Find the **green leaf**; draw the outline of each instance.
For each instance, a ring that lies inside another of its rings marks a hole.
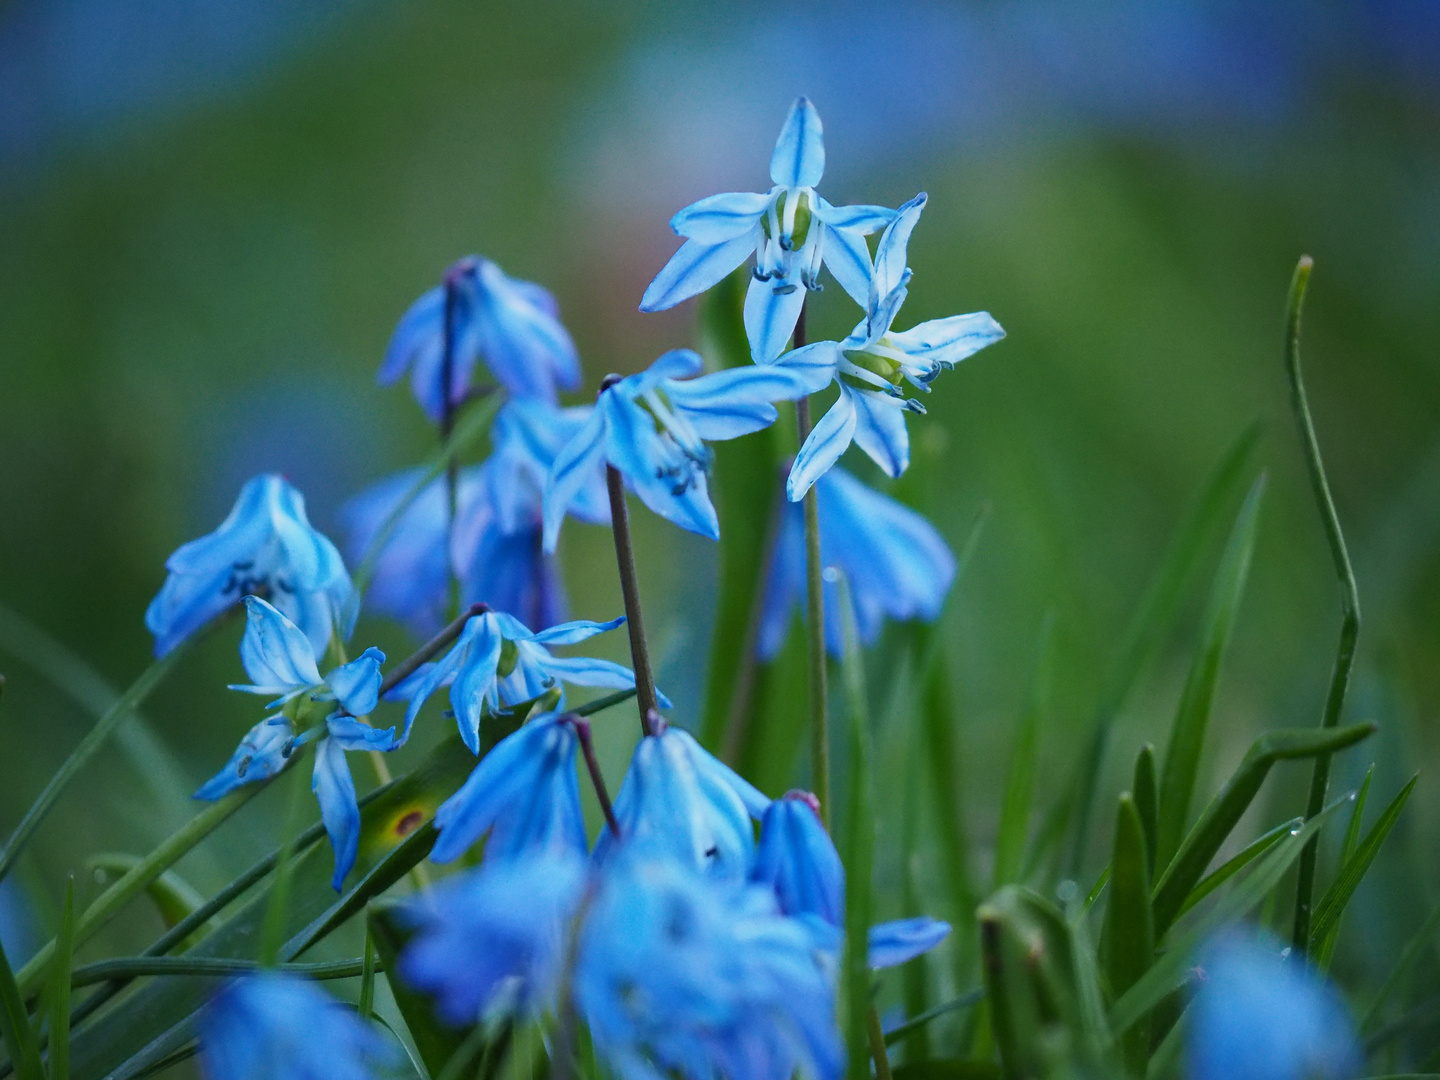
[[[1343,867],[1353,855],[1360,838],[1360,830],[1371,784],[1373,779],[1376,764],[1372,763],[1368,769],[1356,796],[1339,855],[1338,865]],[[1322,942],[1318,942],[1315,961],[1320,970],[1325,971],[1329,968],[1338,939],[1338,923]]]
[[[2,944],[0,944],[0,1031],[11,1061],[16,1064],[15,1073],[18,1080],[44,1080],[44,1072],[41,1063],[38,1044],[12,970]]]
[[[1122,1035],[1160,1004],[1186,980],[1190,971],[1194,950],[1217,930],[1240,919],[1265,900],[1299,856],[1306,843],[1315,836],[1347,800],[1343,798],[1332,803],[1300,828],[1293,831],[1256,862],[1252,869],[1207,912],[1167,945],[1145,974],[1115,1002],[1108,1017],[1115,1032]]]
[[[1256,795],[1273,765],[1280,760],[1307,758],[1332,753],[1358,743],[1376,730],[1372,723],[1341,728],[1315,729],[1277,729],[1258,738],[1240,765],[1189,832],[1155,887],[1153,906],[1156,942],[1160,942],[1183,907],[1187,897]]]
[[[398,975],[398,959],[412,933],[397,916],[398,905],[388,901],[372,905],[369,914],[369,928],[399,1012],[422,1060],[432,1076],[438,1074],[455,1055],[474,1028],[455,1028],[442,1023],[435,1015],[428,998],[413,989]]]
[[[1181,917],[1226,881],[1281,840],[1304,824],[1304,818],[1297,817],[1278,826],[1263,834],[1221,866],[1201,880],[1190,892],[1176,917]]]
[[[1249,426],[1225,454],[1170,544],[1155,575],[1135,611],[1092,718],[1091,732],[1070,797],[1056,801],[1044,834],[1057,837],[1070,827],[1072,839],[1070,877],[1077,877],[1088,836],[1090,819],[1114,721],[1127,699],[1146,663],[1168,636],[1189,582],[1213,533],[1217,531],[1244,478],[1261,429],[1258,422]]]
[[[191,915],[203,905],[204,899],[194,888],[173,870],[166,870],[145,888],[167,928],[172,928]],[[99,855],[86,860],[86,870],[99,873],[108,879],[115,879],[133,871],[143,860],[138,856],[117,853]]]
[[[1203,621],[1200,647],[1192,662],[1171,731],[1160,779],[1158,801],[1157,872],[1163,872],[1184,836],[1221,662],[1232,632],[1249,569],[1265,482],[1263,472],[1252,486],[1236,518],[1216,572]]]
[[[984,1000],[986,991],[981,988],[967,992],[915,1015],[885,1033],[884,1040],[887,1046],[906,1038],[938,1018],[951,1012],[970,1007]],[[898,1068],[893,1071],[897,1077],[901,1074]]]
[[[1153,745],[1145,742],[1137,756],[1132,781],[1132,793],[1144,834],[1147,865],[1152,878],[1156,871],[1156,850],[1158,807],[1156,771]]]
[[[1146,973],[1154,957],[1154,939],[1150,900],[1150,879],[1143,826],[1133,798],[1128,792],[1120,796],[1116,821],[1110,892],[1104,927],[1104,948],[1106,972],[1112,995],[1120,997]],[[1126,1069],[1133,1075],[1143,1078],[1150,1045],[1150,1033],[1147,1023],[1136,1023],[1121,1040],[1121,1049]]]
[[[74,894],[74,875],[67,878],[54,960],[47,984],[50,1028],[49,1073],[50,1080],[69,1080],[70,1007],[75,925]]]
[[[1385,981],[1372,999],[1359,1023],[1359,1030],[1362,1034],[1371,1031],[1380,1017],[1382,1008],[1391,995],[1403,984],[1414,965],[1426,951],[1440,929],[1440,903],[1437,903],[1426,917],[1421,926],[1402,951],[1399,960],[1393,966]]]
[[[361,984],[357,1008],[358,1014],[362,1020],[369,1021],[374,1012],[374,991],[378,957],[369,918],[367,916],[365,933],[364,952],[362,957]]]
[[[1398,819],[1418,780],[1418,773],[1401,790],[1386,808],[1349,859],[1344,862],[1335,880],[1316,908],[1312,934],[1312,949],[1338,933],[1340,919],[1346,907]]]
[[[1054,646],[1053,616],[1047,614],[1042,624],[1030,699],[1017,732],[1006,776],[996,843],[993,887],[997,889],[1019,879],[1027,839],[1034,792],[1038,736],[1041,718],[1048,705]]]

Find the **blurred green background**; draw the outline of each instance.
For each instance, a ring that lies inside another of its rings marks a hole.
[[[1256,419],[1269,483],[1254,566],[1212,720],[1220,748],[1203,766],[1212,790],[1260,729],[1318,720],[1338,629],[1338,593],[1289,415],[1280,349],[1284,292],[1297,256],[1315,256],[1304,356],[1315,417],[1359,580],[1364,619],[1351,717],[1379,722],[1380,734],[1338,768],[1344,784],[1377,759],[1376,799],[1387,799],[1417,767],[1428,774],[1348,921],[1338,965],[1373,980],[1437,895],[1440,662],[1440,13],[1422,0],[1327,5],[1211,3],[796,5],[353,3],[264,0],[11,0],[0,16],[0,600],[123,688],[148,662],[142,618],[171,549],[217,524],[248,475],[282,470],[307,494],[314,522],[340,540],[337,507],[360,487],[433,451],[434,437],[404,388],[377,389],[373,376],[396,318],[457,256],[476,251],[554,290],[586,364],[586,400],[607,370],[627,372],[696,337],[694,305],[641,316],[637,298],[677,243],[665,224],[674,210],[714,190],[764,190],[772,140],[794,95],[810,94],[825,120],[830,200],[896,204],[924,188],[932,198],[909,251],[915,274],[904,322],[987,308],[1010,336],[939,380],[911,434],[939,462],[929,473],[934,520],[957,549],[981,505],[990,522],[943,621],[976,855],[983,869],[1012,731],[1027,699],[1041,621],[1055,617],[1057,672],[1042,731],[1042,796],[1072,767],[1116,641],[1184,511],[1225,449]],[[257,715],[253,699],[223,690],[239,673],[233,625],[195,651],[143,711],[183,791],[157,792],[158,750],[133,733],[92,766],[44,826],[22,875],[38,923],[48,922],[63,876],[96,850],[145,851],[187,813],[183,796],[219,766]],[[715,584],[714,546],[636,513],[647,615],[679,723],[698,716]],[[92,719],[15,649],[21,632],[0,640],[1,826],[8,831]],[[1121,718],[1106,807],[1142,737],[1163,743],[1194,640],[1197,600]],[[621,611],[608,533],[572,523],[562,547],[575,617],[606,619]],[[181,870],[205,891],[271,846],[278,801],[269,793]],[[882,845],[895,840],[904,764],[889,750],[879,777]],[[856,314],[838,287],[812,305],[812,336],[844,334]],[[1305,769],[1277,769],[1269,821],[1299,812]],[[621,710],[603,728],[607,767],[618,780],[634,725]],[[398,626],[363,619],[356,640],[402,656],[411,644]],[[109,948],[144,945],[157,925],[139,906],[109,935]],[[405,754],[420,753],[442,726],[434,716]],[[621,636],[596,651],[623,660]]]

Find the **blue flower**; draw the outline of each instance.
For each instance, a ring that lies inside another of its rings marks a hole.
[[[581,498],[598,465],[607,463],[621,472],[632,489],[653,512],[687,530],[718,539],[718,520],[707,494],[707,474],[712,454],[705,442],[735,438],[768,426],[778,417],[772,402],[802,397],[807,391],[804,377],[778,365],[734,368],[695,377],[703,368],[700,356],[689,349],[665,352],[646,371],[609,383],[600,393],[593,415],[556,457],[544,494],[544,549],[554,551],[563,517]]]
[[[864,307],[869,296],[871,263],[865,236],[882,228],[895,217],[896,211],[875,205],[835,207],[815,192],[825,164],[821,121],[813,105],[803,96],[792,105],[770,161],[773,186],[767,193],[727,193],[707,197],[675,214],[670,227],[686,241],[647,288],[640,306],[642,311],[662,311],[713,286],[758,250],[743,315],[754,360],[766,363],[780,354],[793,330],[807,291],[819,289],[818,274],[822,260],[848,294]]]
[[[443,387],[446,308],[450,309],[450,335],[452,346],[450,395],[452,404],[461,404],[470,389],[474,365],[482,357],[499,383],[514,397],[540,397],[554,402],[558,389],[575,389],[580,383],[579,361],[573,342],[558,317],[558,307],[550,293],[537,284],[509,277],[495,263],[477,256],[467,256],[448,268],[443,283],[420,297],[403,316],[395,329],[377,378],[382,385],[391,385],[409,369],[413,393],[430,420],[440,422],[444,411],[445,391]]]
[[[235,685],[230,688],[268,696],[278,695],[271,707],[286,705],[286,711],[260,722],[246,735],[225,767],[195,793],[197,799],[215,801],[243,784],[268,779],[280,771],[297,745],[316,741],[312,785],[335,857],[333,886],[337,891],[356,860],[361,822],[356,793],[344,754],[349,750],[394,750],[404,739],[396,740],[394,729],[378,730],[354,718],[371,712],[377,704],[384,654],[374,647],[321,678],[310,642],[294,624],[263,599],[246,597],[247,627],[241,643],[241,659],[253,685]],[[296,723],[308,719],[317,703],[330,714],[296,735]],[[328,711],[328,702],[337,702],[341,710]]]
[[[621,1080],[654,1080],[656,1076],[743,1077],[747,1080],[788,1080],[795,1076],[830,1080],[841,1071],[843,1052],[834,1016],[833,965],[814,951],[810,935],[800,923],[779,914],[769,891],[739,883],[725,884],[674,860],[647,858],[628,849],[608,868],[581,927],[573,991],[598,1053]]]
[[[360,1020],[357,1014],[306,980],[272,971],[234,980],[221,989],[200,1014],[199,1035],[202,1070],[207,1080],[370,1080],[396,1062],[395,1050],[376,1030]]]
[[[721,878],[743,880],[750,870],[755,850],[751,818],[760,819],[772,801],[700,746],[692,736],[677,728],[665,728],[658,734],[641,738],[613,806],[622,841],[617,845],[607,825],[600,834],[595,851],[596,858],[604,861],[617,846],[651,848]]]
[[[823,566],[837,566],[847,575],[860,638],[867,644],[875,641],[885,618],[936,620],[957,570],[955,558],[935,528],[921,515],[859,481],[837,465],[821,476],[816,485]],[[760,659],[771,659],[783,644],[795,606],[803,607],[805,564],[802,508],[794,502],[785,506],[769,568],[756,647]],[[825,582],[825,633],[828,652],[837,657],[844,653],[838,586]]]
[[[534,1015],[551,1006],[559,983],[569,928],[583,896],[587,865],[583,857],[553,849],[518,859],[490,859],[480,868],[440,884],[430,894],[402,908],[405,918],[418,929],[401,956],[399,970],[406,982],[433,995],[442,1020],[462,1026],[500,1009]]]
[[[781,913],[805,921],[824,950],[839,953],[845,908],[845,871],[833,843],[818,815],[818,803],[810,793],[793,791],[770,804],[762,820],[760,843],[750,880],[773,889]],[[874,970],[898,966],[932,949],[950,933],[950,925],[925,916],[873,925],[868,932],[868,964]]]
[[[1361,1059],[1349,1016],[1339,995],[1318,972],[1257,938],[1233,931],[1212,942],[1200,956],[1198,988],[1189,1008],[1186,1043],[1187,1075],[1193,1080],[1341,1080],[1358,1075]]]
[[[928,198],[922,193],[902,207],[898,217],[887,226],[877,247],[865,317],[843,342],[819,341],[784,354],[776,363],[803,374],[812,393],[836,380],[841,396],[816,425],[797,456],[787,484],[788,497],[798,502],[816,479],[832,466],[853,440],[892,478],[904,473],[909,461],[909,443],[904,413],[925,411],[918,401],[906,398],[901,386],[905,380],[924,392],[940,371],[947,370],[985,346],[1002,338],[1005,332],[986,311],[928,321],[900,333],[890,328],[907,294],[911,271],[905,265],[908,240]]]
[[[470,617],[450,651],[437,662],[425,665],[388,695],[409,702],[404,729],[407,734],[425,700],[442,686],[450,685],[450,701],[462,737],[473,753],[479,753],[479,731],[483,711],[500,714],[521,703],[533,701],[553,690],[557,691],[556,708],[563,699],[561,683],[617,689],[633,689],[634,672],[610,661],[581,657],[555,657],[546,645],[570,645],[622,625],[624,616],[607,623],[574,620],[534,633],[510,615],[489,611]]]
[[[145,622],[155,638],[155,654],[162,657],[246,595],[263,595],[302,629],[318,653],[326,648],[335,630],[347,637],[358,609],[358,600],[340,554],[331,542],[308,524],[303,496],[281,476],[261,475],[247,481],[229,515],[216,531],[181,546],[167,559],[168,578],[146,611]]]
[[[457,858],[488,833],[485,858],[506,858],[553,850],[583,856],[588,851],[576,770],[577,732],[567,717],[549,714],[534,718],[500,741],[482,758],[460,789],[440,806],[434,819],[439,834],[430,857],[443,864]]]

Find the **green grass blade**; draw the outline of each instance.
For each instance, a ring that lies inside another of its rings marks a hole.
[[[1154,940],[1150,898],[1150,880],[1143,825],[1133,797],[1126,792],[1120,796],[1116,821],[1110,892],[1104,929],[1106,975],[1113,995],[1120,996],[1144,976],[1154,959]],[[1150,1045],[1150,1033],[1147,1023],[1136,1023],[1121,1039],[1121,1050],[1126,1069],[1131,1075],[1143,1078]]]
[[[1132,793],[1144,834],[1147,863],[1152,879],[1156,871],[1156,850],[1158,803],[1156,770],[1153,744],[1144,743],[1137,756],[1132,782]]]
[[[1312,935],[1312,947],[1323,947],[1328,936],[1332,938],[1338,933],[1341,916],[1397,821],[1418,780],[1418,773],[1400,791],[1385,809],[1351,856],[1343,864],[1334,882],[1316,907]]]
[[[1236,518],[1215,575],[1202,626],[1201,643],[1191,665],[1173,723],[1160,778],[1158,798],[1157,871],[1162,873],[1184,836],[1221,663],[1232,632],[1249,569],[1265,485],[1264,473],[1254,482]]]
[[[1407,944],[1398,960],[1368,1006],[1359,1023],[1359,1031],[1363,1034],[1373,1029],[1380,1016],[1383,1007],[1390,997],[1403,983],[1411,970],[1430,945],[1440,931],[1440,904],[1436,904],[1430,912],[1415,935]]]
[[[1108,746],[1111,728],[1146,663],[1168,635],[1189,582],[1209,542],[1237,494],[1262,429],[1257,422],[1247,428],[1225,454],[1171,542],[1128,627],[1092,719],[1088,744],[1079,768],[1072,797],[1057,803],[1050,823],[1058,834],[1070,827],[1072,839],[1070,877],[1078,877],[1098,785]]]
[[[1330,754],[1359,742],[1374,732],[1374,725],[1365,724],[1331,729],[1277,729],[1258,738],[1240,765],[1194,825],[1155,887],[1153,910],[1156,942],[1161,941],[1211,861],[1253,800],[1276,761]]]
[[[372,1017],[374,1009],[374,993],[377,968],[377,955],[373,933],[370,926],[370,920],[366,918],[364,952],[362,957],[361,984],[357,1010],[361,1019],[367,1021]]]
[[[32,1027],[13,972],[2,945],[0,945],[0,1031],[18,1080],[44,1080],[44,1072],[41,1063],[37,1038]]]
[[[397,963],[413,931],[397,917],[398,905],[390,900],[371,906],[368,920],[371,936],[385,969],[386,978],[400,1014],[421,1059],[432,1076],[444,1069],[467,1038],[467,1029],[452,1027],[441,1023],[435,1015],[429,998],[411,988],[399,975]]]
[[[1303,824],[1305,819],[1297,817],[1278,826],[1265,833],[1200,881],[1190,892],[1176,917],[1178,919],[1249,864]]]
[[[166,870],[147,886],[146,891],[167,928],[172,928],[190,916],[203,905],[204,899],[190,884],[172,870]],[[132,871],[143,861],[141,857],[127,854],[107,853],[86,860],[86,869],[101,876],[108,881],[117,879]]]
[[[1344,867],[1353,855],[1359,842],[1364,813],[1376,766],[1373,762],[1367,770],[1355,799],[1339,855],[1338,866]],[[1338,941],[1338,923],[1323,940],[1312,944],[1316,964],[1322,972],[1328,970]]]
[[[885,1033],[884,1040],[887,1046],[892,1045],[922,1029],[934,1020],[949,1013],[975,1005],[984,999],[986,992],[983,988],[978,988],[952,998],[910,1018]],[[898,1067],[895,1071],[896,1076],[901,1075]]]
[[[1035,783],[1038,735],[1042,716],[1048,706],[1054,647],[1053,617],[1047,614],[1042,624],[1030,699],[1018,730],[1007,771],[996,843],[993,889],[1019,880],[1028,835]]]
[[[1255,865],[1199,919],[1168,945],[1141,979],[1115,1001],[1108,1017],[1115,1032],[1122,1035],[1159,1005],[1185,981],[1191,969],[1194,951],[1217,930],[1240,919],[1269,896],[1299,856],[1304,847],[1348,800],[1342,798],[1332,803],[1256,861]]]
[[[67,878],[54,960],[49,976],[47,990],[49,998],[49,1080],[69,1080],[70,1008],[74,945],[75,914],[74,907],[74,875]]]

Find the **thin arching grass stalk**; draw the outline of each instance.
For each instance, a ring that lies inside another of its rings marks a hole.
[[[1339,723],[1348,687],[1360,625],[1358,589],[1325,471],[1302,377],[1300,357],[1300,334],[1303,303],[1313,263],[1309,256],[1301,256],[1290,287],[1285,344],[1286,370],[1290,385],[1290,401],[1299,431],[1312,491],[1318,507],[1341,590],[1342,621],[1335,663],[1320,725],[1332,728]],[[1318,837],[1306,845],[1299,858],[1292,946],[1298,956],[1304,956],[1309,948],[1318,846]],[[1322,754],[1315,758],[1305,817],[1308,821],[1323,809],[1328,788],[1331,754]]]

